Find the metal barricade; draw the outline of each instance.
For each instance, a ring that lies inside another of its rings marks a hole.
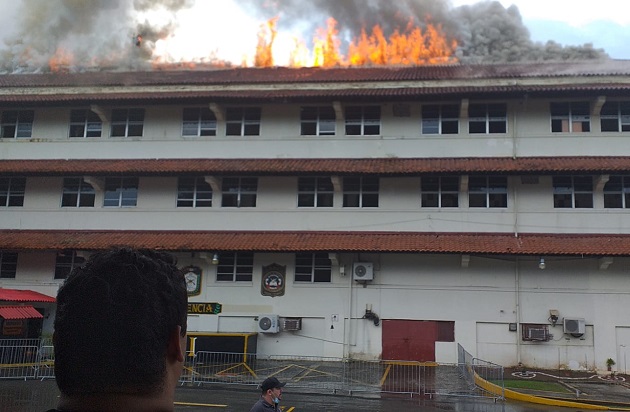
[[[287,383],[288,387],[307,392],[323,393],[372,394],[391,393],[432,398],[439,396],[479,396],[504,399],[503,367],[473,357],[458,345],[458,363],[452,364],[394,360],[364,360],[330,357],[217,352],[202,351],[186,353],[183,372],[179,380],[180,384],[219,384],[256,386],[266,377],[273,376]],[[50,339],[0,339],[0,379],[38,379],[54,378],[54,349]]]
[[[40,339],[0,339],[0,379],[24,379],[37,377],[38,364],[38,358]]]

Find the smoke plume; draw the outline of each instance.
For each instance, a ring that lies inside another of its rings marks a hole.
[[[473,5],[452,8],[448,0],[313,0],[306,2],[302,0],[242,0],[246,5],[242,10],[248,10],[262,19],[278,16],[278,30],[294,30],[298,28],[305,28],[304,32],[311,32],[330,15],[338,20],[341,38],[348,44],[353,38],[358,36],[363,28],[370,30],[376,23],[380,25],[388,35],[397,28],[404,28],[410,21],[421,27],[428,23],[441,26],[448,38],[457,40],[458,44],[457,56],[462,63],[495,62],[540,61],[603,59],[608,55],[601,49],[594,49],[591,44],[576,46],[563,46],[551,40],[544,44],[533,42],[516,6],[504,7],[497,1],[482,1]]]
[[[47,68],[55,65],[64,66],[124,65],[130,68],[139,68],[146,64],[152,53],[156,41],[169,35],[177,27],[174,20],[156,25],[147,20],[139,21],[139,13],[162,9],[174,15],[176,11],[192,5],[191,0],[135,0],[131,2],[123,0],[23,0],[19,3],[17,33],[5,40],[6,45],[0,53],[0,70],[11,72]]]

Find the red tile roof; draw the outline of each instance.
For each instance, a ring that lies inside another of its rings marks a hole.
[[[547,63],[495,64],[463,65],[431,65],[407,67],[393,67],[303,68],[274,67],[270,68],[220,68],[212,70],[164,70],[126,72],[104,71],[93,71],[78,73],[9,74],[0,76],[0,87],[47,87],[122,86],[127,87],[153,85],[200,85],[304,83],[341,82],[376,82],[397,81],[475,79],[556,78],[578,76],[585,77],[630,75],[630,60],[607,60],[605,61]]]
[[[630,83],[622,79],[630,75],[630,61],[610,60],[602,62],[576,63],[541,63],[519,64],[420,66],[414,67],[342,68],[236,68],[198,71],[192,70],[136,72],[97,72],[46,74],[16,74],[0,75],[0,103],[44,104],[49,103],[72,103],[87,102],[104,104],[125,101],[129,103],[146,101],[172,103],[179,100],[228,102],[251,101],[301,101],[348,100],[372,97],[387,100],[400,100],[423,96],[464,96],[469,97],[495,95],[506,96],[527,94],[532,95],[594,93],[619,94],[630,90]]]
[[[238,251],[281,252],[315,251],[358,252],[443,253],[472,254],[598,256],[630,256],[630,235],[614,234],[558,234],[524,233],[516,235],[512,233],[458,233],[388,232],[359,231],[351,232],[323,231],[123,231],[83,230],[79,231],[65,230],[0,230],[0,249],[11,250],[57,250],[66,249],[89,250],[106,249],[115,245],[152,248],[170,251]]]
[[[258,174],[281,175],[316,174],[376,174],[384,176],[430,174],[469,173],[524,174],[553,173],[617,173],[630,171],[630,156],[603,156],[601,157],[529,157],[513,158],[509,157],[467,158],[394,158],[354,159],[345,158],[305,159],[91,159],[69,160],[58,159],[14,160],[0,160],[0,174],[39,175],[67,175],[86,174],[99,175],[122,174],[149,175],[210,174]]]
[[[45,295],[41,293],[29,290],[19,290],[0,288],[0,301],[28,302],[55,302],[55,298]]]
[[[43,315],[32,306],[0,306],[0,317],[4,319],[30,319],[32,318],[36,319],[43,318]]]

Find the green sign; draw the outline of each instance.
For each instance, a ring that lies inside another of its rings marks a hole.
[[[222,305],[220,303],[212,302],[194,302],[188,303],[187,312],[189,314],[213,314],[215,315],[221,313],[222,309]]]

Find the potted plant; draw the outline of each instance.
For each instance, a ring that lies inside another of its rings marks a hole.
[[[609,358],[606,360],[607,370],[610,371],[611,371],[613,366],[615,365],[615,361],[611,358]]]

